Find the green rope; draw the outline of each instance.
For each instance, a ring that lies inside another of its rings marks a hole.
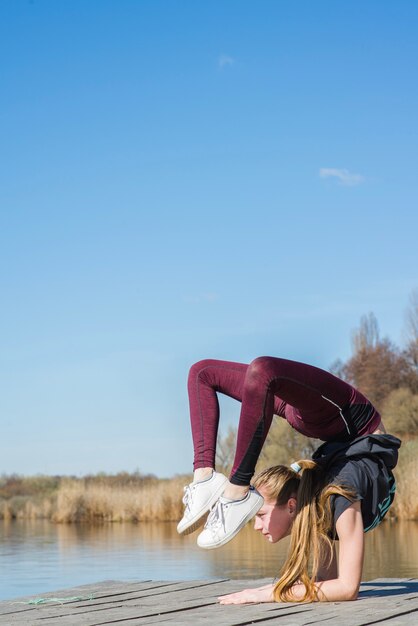
[[[27,602],[16,602],[13,604],[17,604],[38,605],[45,604],[51,602],[56,602],[62,604],[66,602],[74,601],[93,600],[94,598],[93,593],[88,596],[76,596],[64,598],[36,598],[31,600]]]

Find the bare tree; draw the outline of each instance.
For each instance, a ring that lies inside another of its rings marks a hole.
[[[409,388],[413,393],[418,393],[418,371],[413,365],[406,352],[401,352],[388,338],[380,339],[377,320],[373,313],[361,318],[360,327],[353,332],[353,355],[345,364],[337,363],[333,367],[338,370],[338,374],[365,394],[378,408],[392,391],[401,387]]]
[[[406,324],[407,342],[408,340],[406,351],[408,357],[415,368],[418,372],[418,289],[415,289],[410,296],[409,303],[406,313]]]
[[[217,442],[216,461],[217,470],[228,475],[232,469],[235,453],[236,443],[237,429],[229,426],[227,433],[224,437],[221,433],[219,433]]]
[[[367,315],[362,315],[359,328],[352,333],[352,344],[354,353],[359,353],[366,350],[374,349],[379,343],[379,328],[377,319],[373,312],[371,312]]]
[[[281,464],[289,465],[292,462],[304,458],[311,458],[312,454],[319,444],[319,440],[313,439],[306,437],[295,430],[282,418],[278,418],[274,420],[262,450],[257,468],[258,471],[266,467]]]
[[[345,379],[345,365],[343,361],[339,358],[338,358],[328,367],[329,371],[334,375],[342,379]]]
[[[262,450],[256,470],[257,472],[266,467],[281,464],[289,465],[293,461],[303,458],[311,458],[312,454],[321,442],[318,440],[309,438],[302,435],[296,431],[282,418],[274,420]],[[219,434],[217,443],[216,464],[217,470],[222,472],[228,475],[231,471],[234,459],[236,446],[237,429],[229,427],[226,435]]]

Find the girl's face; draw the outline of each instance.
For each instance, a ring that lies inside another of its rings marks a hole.
[[[264,504],[258,512],[255,518],[254,529],[261,532],[266,539],[271,543],[275,543],[290,534],[292,524],[295,516],[296,508],[296,499],[291,497],[285,505],[276,505],[268,501],[265,495],[260,487],[259,492],[265,499]]]

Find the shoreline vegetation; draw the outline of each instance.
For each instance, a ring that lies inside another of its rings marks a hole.
[[[30,520],[39,519],[47,519],[54,523],[139,522],[156,521],[174,521],[181,518],[183,485],[191,480],[191,476],[177,477],[169,479],[159,479],[153,476],[122,472],[115,475],[99,474],[82,477],[54,476],[43,476],[25,477],[14,475],[0,477],[0,519],[7,521],[14,519]]]
[[[181,518],[183,510],[182,500],[183,486],[192,479],[192,475],[184,475],[166,479],[161,479],[148,475],[123,473],[114,475],[100,474],[83,477],[38,476],[28,477],[13,475],[0,477],[0,521],[47,519],[54,523],[146,522],[151,521],[176,522]],[[403,442],[398,466],[395,470],[397,489],[394,502],[385,519],[396,520],[418,520],[418,484],[416,480],[418,473],[418,439],[412,439]],[[263,459],[258,469],[268,465]]]
[[[192,474],[163,479],[150,475],[123,472],[115,475],[100,474],[82,477],[46,476],[25,477],[14,475],[0,477],[0,520],[47,518],[56,523],[87,522],[120,522],[177,521],[181,518],[183,510],[182,500],[183,486],[191,481]],[[359,389],[380,412],[387,432],[399,437],[402,441],[398,464],[394,472],[397,484],[395,499],[385,519],[406,520],[418,520],[418,288],[412,293],[406,317],[407,325],[406,329],[407,343],[403,350],[387,338],[380,338],[377,320],[373,312],[361,318],[359,328],[352,333],[352,355],[345,363],[339,360],[330,367],[330,371]],[[321,442],[304,437],[292,429],[284,420],[277,418],[272,425],[262,451],[256,471],[278,464],[288,465],[294,461],[309,457]],[[232,466],[237,430],[230,428],[226,435],[218,438],[217,455],[217,469],[228,475]]]

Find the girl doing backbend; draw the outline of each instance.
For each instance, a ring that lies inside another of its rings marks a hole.
[[[221,546],[234,537],[250,518],[256,516],[255,526],[272,544],[291,533],[289,554],[277,584],[221,597],[221,603],[258,602],[280,600],[349,600],[357,597],[362,572],[364,533],[378,524],[386,513],[394,497],[395,484],[391,470],[396,464],[400,440],[385,433],[379,414],[370,402],[355,388],[329,373],[310,365],[272,357],[259,357],[249,365],[224,361],[206,360],[196,363],[190,370],[188,386],[194,453],[194,481],[185,488],[183,517],[178,526],[179,533],[186,534],[198,528],[211,508],[205,527],[198,537],[198,546],[209,549]],[[280,466],[263,471],[250,487],[256,464],[275,413],[285,419],[302,434],[326,441],[314,454],[312,461],[301,460],[290,469]],[[242,402],[233,469],[229,479],[214,470],[219,413],[217,391]],[[337,537],[340,544],[338,570],[332,542]]]

